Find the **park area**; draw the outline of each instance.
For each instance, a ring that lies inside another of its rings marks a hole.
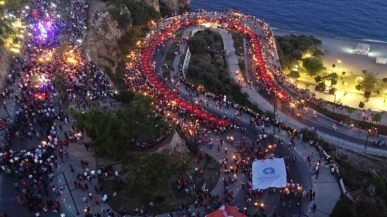
[[[122,167],[122,174],[120,178],[101,179],[106,194],[115,196],[109,199],[109,204],[113,209],[118,210],[127,209],[129,214],[134,215],[139,213],[134,212],[135,208],[139,208],[144,206],[144,209],[152,213],[166,213],[171,211],[183,204],[192,205],[194,201],[196,190],[200,190],[203,184],[206,183],[206,187],[210,193],[219,178],[219,165],[211,156],[205,156],[202,152],[200,164],[194,164],[195,155],[191,152],[187,153],[180,153],[174,152],[169,154],[149,153],[135,153],[127,157],[131,159],[112,167]],[[194,167],[199,168],[196,173]],[[201,175],[200,170],[203,170]]]

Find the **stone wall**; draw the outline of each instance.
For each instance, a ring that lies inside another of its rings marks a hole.
[[[154,9],[159,12],[160,11],[159,8],[159,0],[144,0],[144,2],[148,4],[148,5],[154,7],[152,8],[156,8]]]
[[[84,43],[85,51],[92,61],[99,63],[99,65],[103,65],[115,67],[118,54],[120,50],[118,47],[118,42],[121,36],[125,34],[126,29],[122,29],[118,28],[118,23],[113,18],[109,12],[112,8],[116,6],[110,5],[107,9],[105,3],[101,2],[96,2],[90,6],[89,23],[89,29],[88,34]],[[122,13],[128,13],[130,16],[130,12],[125,5],[121,5],[119,9]],[[114,60],[115,64],[111,64]]]
[[[0,77],[1,75],[2,79],[0,79],[0,88],[2,91],[4,87],[5,89],[6,82],[5,84],[6,79],[6,75],[7,75],[10,69],[10,66],[12,57],[11,53],[9,53],[5,47],[1,47],[0,50]]]
[[[174,131],[173,134],[172,138],[170,142],[160,147],[159,148],[156,152],[157,153],[166,153],[168,154],[174,152],[185,153],[189,152],[184,140],[182,139],[176,131]]]
[[[171,10],[175,11],[179,11],[179,8],[188,8],[190,4],[191,0],[160,0],[163,1]]]

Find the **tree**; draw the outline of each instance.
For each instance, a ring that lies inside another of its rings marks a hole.
[[[322,77],[319,75],[315,77],[314,78],[315,82],[318,83],[321,81],[322,81]]]
[[[368,99],[371,97],[371,91],[364,91],[364,96],[367,100]]]
[[[332,79],[331,81],[331,85],[336,85],[338,81],[336,80],[338,79]]]
[[[387,78],[383,78],[382,81],[385,83],[387,83]]]
[[[364,108],[365,104],[364,102],[360,101],[359,106],[359,108]]]
[[[320,88],[318,89],[322,91],[324,90],[326,85],[325,86],[325,82],[321,82],[317,84],[319,85],[316,87]]]
[[[338,79],[338,77],[337,73],[330,73],[328,76],[329,79]]]
[[[372,117],[372,121],[376,122],[380,122],[382,119],[382,115],[379,113],[375,113],[377,114],[373,114]]]
[[[335,68],[336,65],[334,64],[332,64],[332,68]]]
[[[346,73],[346,71],[342,71],[342,72],[343,77]]]
[[[382,95],[384,92],[383,88],[379,88],[378,91],[377,91],[379,96],[383,96]]]
[[[322,45],[321,40],[317,39],[312,36],[300,35],[286,35],[284,36],[276,36],[276,41],[279,58],[282,68],[290,68],[295,65],[296,65],[298,61],[301,61],[303,54],[309,53],[316,58],[320,58],[323,54],[322,49]]]
[[[362,88],[361,84],[359,84],[355,86],[356,89],[360,91]]]
[[[205,53],[205,49],[207,46],[207,44],[205,40],[201,38],[197,37],[193,37],[188,40],[189,49],[193,56],[194,55],[201,55]]]
[[[289,75],[289,77],[296,79],[298,79],[300,76],[299,72],[295,70],[292,70]]]
[[[362,217],[366,216],[379,217],[386,217],[387,215],[387,209],[385,205],[384,204],[385,202],[379,197],[369,197],[365,198],[362,198],[356,199],[355,203],[353,206],[353,217]]]
[[[317,74],[317,73],[323,69],[323,65],[321,59],[313,57],[308,57],[310,58],[306,58],[302,59],[303,64],[304,68],[308,71],[309,75],[313,76]]]
[[[127,150],[136,148],[130,143],[133,141],[143,142],[159,138],[164,135],[168,127],[168,123],[162,118],[155,118],[154,112],[155,110],[154,99],[151,98],[142,94],[137,93],[130,104],[119,109],[114,113],[110,113],[99,107],[91,107],[88,111],[83,113],[76,111],[73,109],[69,111],[77,121],[79,129],[85,130],[95,144],[96,154],[116,159],[121,157],[125,154]]]
[[[127,105],[131,103],[133,101],[135,94],[134,92],[127,90],[122,90],[124,91],[120,91],[118,95],[116,96],[116,100],[123,103],[123,104],[127,104]]]
[[[122,1],[125,5],[130,11],[131,21],[132,19],[132,24],[135,26],[141,26],[147,23],[151,20],[157,20],[160,16],[160,14],[156,11],[154,7],[150,6],[144,1],[126,0],[127,1]]]
[[[377,79],[375,74],[370,72],[366,71],[363,78],[359,83],[364,91],[372,91],[374,89],[377,82]]]

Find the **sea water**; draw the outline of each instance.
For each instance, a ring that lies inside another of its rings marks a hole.
[[[242,12],[246,14],[250,14],[264,20],[274,29],[287,30],[306,33],[365,40],[387,42],[387,0],[191,0],[191,6],[190,11],[197,11],[200,9],[215,11],[222,11],[231,8]]]

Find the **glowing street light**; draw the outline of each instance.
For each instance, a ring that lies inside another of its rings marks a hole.
[[[339,65],[341,62],[341,60],[337,60],[338,64],[338,71],[339,69]]]

